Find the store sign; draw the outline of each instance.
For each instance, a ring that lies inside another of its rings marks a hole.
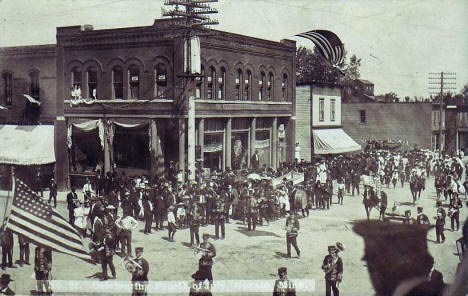
[[[139,77],[137,76],[132,76],[131,79],[131,81],[138,81],[139,79]]]

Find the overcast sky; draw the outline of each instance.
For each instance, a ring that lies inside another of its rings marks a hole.
[[[301,40],[293,35],[306,31],[316,29],[327,29],[337,33],[349,54],[355,54],[362,59],[361,78],[374,82],[376,95],[394,90],[399,96],[428,96],[428,72],[457,72],[457,94],[468,81],[468,0],[373,0],[332,0],[328,1],[306,0],[221,0],[212,6],[220,10],[216,17],[220,23],[216,29],[278,41],[284,38],[297,40],[298,44],[313,48],[312,42]],[[56,26],[91,24],[97,29],[152,25],[154,18],[160,18],[164,0],[0,0],[0,46],[13,46],[55,43]]]

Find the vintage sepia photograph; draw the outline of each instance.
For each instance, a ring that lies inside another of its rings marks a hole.
[[[0,295],[197,296],[468,296],[468,0],[0,0]]]

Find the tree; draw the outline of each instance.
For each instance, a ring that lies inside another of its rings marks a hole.
[[[405,96],[405,98],[404,98],[406,103],[409,103],[410,101],[410,97],[409,96]]]
[[[397,94],[393,92],[390,92],[385,94],[376,96],[376,97],[380,97],[383,98],[385,103],[388,103],[399,102],[400,99],[398,98]],[[405,97],[405,101],[407,98],[410,99],[408,98],[410,97]]]
[[[339,66],[338,64],[338,69],[334,67],[323,58],[315,47],[313,51],[307,48],[301,46],[297,49],[296,54],[297,79],[297,83],[301,84],[302,83],[320,82],[333,83],[338,83],[342,74],[340,72],[341,68],[345,65],[343,61]]]

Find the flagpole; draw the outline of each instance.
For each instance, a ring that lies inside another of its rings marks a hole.
[[[15,178],[14,167],[12,164],[10,173],[11,175],[11,179],[12,181],[11,186],[8,190],[7,198],[5,206],[5,209],[3,217],[2,225],[4,225],[6,221],[7,213],[9,206],[10,197],[10,193],[12,190],[14,195]]]

